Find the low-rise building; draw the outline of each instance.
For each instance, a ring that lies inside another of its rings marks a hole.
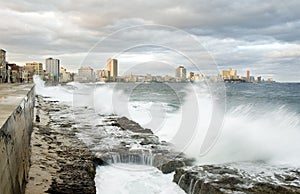
[[[64,68],[62,67],[60,67],[60,81],[58,82],[64,83],[68,82],[73,81],[72,78],[72,76],[70,72],[66,72],[68,71]]]
[[[36,75],[43,76],[43,65],[42,63],[34,62],[29,62],[28,64],[27,62],[25,66],[28,67],[33,67],[33,71],[34,69],[33,74]]]
[[[94,76],[95,78],[94,74],[94,70],[90,67],[80,67],[82,68],[78,69],[78,74],[74,77],[74,81],[83,82],[91,82],[95,81]]]

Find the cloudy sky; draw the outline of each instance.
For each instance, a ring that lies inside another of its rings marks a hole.
[[[106,58],[114,56],[119,59],[120,72],[130,72],[137,69],[145,69],[153,67],[158,72],[167,73],[172,65],[177,66],[182,64],[194,71],[191,62],[200,63],[199,68],[215,63],[220,70],[230,68],[236,68],[239,74],[244,74],[248,68],[253,75],[261,75],[266,78],[271,77],[278,81],[300,81],[300,0],[283,1],[279,0],[240,0],[232,2],[225,0],[188,0],[184,1],[174,0],[153,0],[149,1],[141,0],[132,0],[128,1],[118,0],[54,0],[50,1],[32,0],[1,0],[0,7],[0,47],[6,50],[8,61],[22,65],[26,62],[36,61],[44,63],[46,57],[59,58],[63,66],[72,71],[76,71],[81,65],[89,65],[96,69],[104,68]]]

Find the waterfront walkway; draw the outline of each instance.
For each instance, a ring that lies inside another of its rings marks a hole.
[[[32,88],[34,84],[0,84],[0,127],[2,127],[9,117],[16,109],[24,98]]]

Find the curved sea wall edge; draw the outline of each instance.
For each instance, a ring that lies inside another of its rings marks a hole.
[[[0,184],[0,192],[7,194],[24,193],[25,186],[27,179],[30,163],[30,139],[33,125],[34,105],[34,86],[32,85],[23,86],[13,85],[2,85],[0,91],[1,89],[1,121],[3,124],[0,130],[0,177],[1,175]]]

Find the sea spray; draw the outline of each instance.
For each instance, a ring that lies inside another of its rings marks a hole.
[[[97,193],[106,194],[116,193],[129,194],[141,194],[139,193],[147,194],[151,194],[155,193],[160,194],[185,194],[185,192],[178,187],[172,180],[173,178],[173,174],[162,174],[159,170],[154,167],[150,169],[148,166],[128,164],[116,164],[113,166],[102,166],[97,167],[96,176],[95,180],[97,189]]]
[[[300,133],[300,115],[287,109],[284,107],[268,107],[267,111],[259,114],[252,111],[251,108],[243,105],[240,105],[227,111],[221,135],[218,141],[211,151],[205,156],[198,159],[199,163],[204,163],[208,164],[215,163],[221,163],[243,161],[263,161],[278,164],[285,164],[299,166],[300,164],[300,145],[299,141]]]
[[[209,124],[213,118],[210,118],[213,106],[213,101],[208,89],[204,87],[198,87],[197,92],[197,102],[199,106],[199,110],[196,133],[183,151],[190,156],[196,157],[199,163],[219,163],[243,161],[261,161],[300,166],[300,146],[299,142],[300,134],[300,120],[299,111],[291,110],[299,101],[299,96],[286,93],[286,97],[282,96],[284,88],[282,85],[274,84],[273,90],[280,90],[279,95],[275,92],[269,94],[276,96],[269,99],[268,96],[257,93],[258,97],[260,94],[264,98],[257,98],[250,92],[244,92],[243,87],[250,87],[249,85],[233,85],[227,87],[234,88],[242,87],[236,92],[228,91],[226,99],[229,103],[224,119],[223,126],[219,137],[215,145],[206,155],[199,157],[199,150]],[[193,106],[193,101],[188,88],[180,90],[184,93],[180,106],[174,109],[178,104],[169,107],[165,101],[159,110],[155,106],[155,111],[151,110],[151,99],[139,98],[131,98],[128,107],[120,107],[120,110],[114,106],[112,100],[113,96],[121,101],[127,101],[130,95],[123,90],[113,90],[113,84],[96,85],[90,84],[70,83],[65,86],[51,86],[45,87],[41,79],[35,78],[36,89],[36,93],[41,95],[50,97],[63,103],[70,103],[74,106],[90,106],[100,114],[109,114],[114,113],[122,116],[126,116],[150,128],[149,122],[157,115],[165,115],[164,119],[158,129],[151,129],[163,140],[171,141],[176,134],[176,130],[181,122],[182,114],[182,110]],[[262,86],[250,85],[253,87],[262,88]],[[155,87],[153,90],[147,92],[155,92]],[[163,113],[156,113],[160,111],[166,111]],[[292,87],[299,87],[297,84]],[[143,114],[136,114],[143,111]],[[246,91],[254,90],[250,88]],[[272,104],[267,102],[272,100]]]

